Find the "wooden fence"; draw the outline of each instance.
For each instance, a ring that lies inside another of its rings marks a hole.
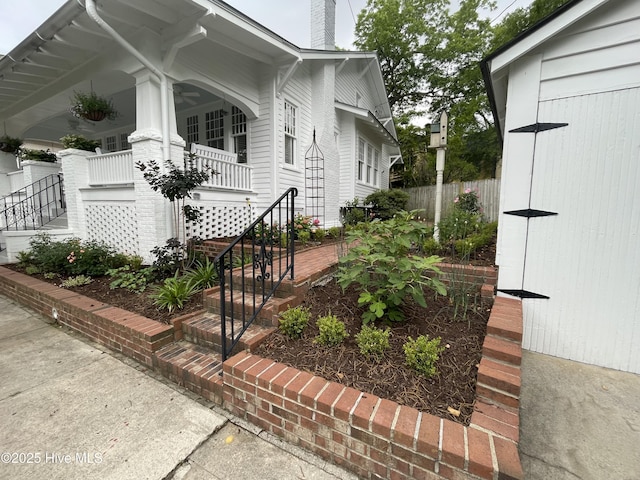
[[[500,179],[489,179],[458,183],[452,183],[443,185],[442,209],[442,218],[453,209],[455,197],[466,189],[477,190],[479,199],[482,206],[485,218],[490,222],[498,220],[500,192]],[[435,211],[435,203],[436,185],[427,186],[403,189],[410,195],[407,207],[408,210],[420,209],[425,211],[426,218],[430,221],[434,221]]]

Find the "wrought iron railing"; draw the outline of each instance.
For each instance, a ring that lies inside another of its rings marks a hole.
[[[22,188],[0,199],[0,230],[26,230],[40,228],[66,212],[63,178],[62,174],[52,174]],[[4,249],[4,245],[0,245],[0,251]]]
[[[294,279],[294,232],[295,198],[298,193],[297,188],[290,188],[261,215],[237,238],[216,257],[215,261],[220,277],[220,302],[222,357],[223,361],[228,358],[244,333],[255,320],[287,275]]]

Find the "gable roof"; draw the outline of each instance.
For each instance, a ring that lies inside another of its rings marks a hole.
[[[538,22],[506,44],[491,53],[482,60],[480,64],[497,130],[501,143],[503,139],[503,122],[506,109],[506,98],[508,82],[509,65],[526,55],[585,17],[592,13],[611,0],[571,0]]]

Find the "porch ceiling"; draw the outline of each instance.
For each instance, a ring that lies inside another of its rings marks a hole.
[[[91,87],[101,95],[113,96],[133,87],[133,80],[124,81],[120,73],[130,74],[141,67],[137,60],[127,61],[129,54],[91,20],[78,0],[69,0],[63,6],[32,34],[0,60],[0,121],[5,121],[10,127],[9,134],[20,135],[37,122],[50,121],[69,109],[69,99],[75,90],[87,90]],[[296,47],[224,3],[213,0],[109,0],[98,3],[98,12],[117,32],[160,67],[167,56],[175,55],[175,49],[188,44],[186,40],[196,29],[204,33],[208,41],[217,43],[255,60],[272,64],[281,64],[297,56]],[[131,117],[125,113],[131,123],[135,122],[135,113]],[[87,80],[93,78],[93,86]]]

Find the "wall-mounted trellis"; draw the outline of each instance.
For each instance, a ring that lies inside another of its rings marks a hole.
[[[316,142],[316,136],[314,128],[312,144],[305,154],[305,214],[311,216],[315,219],[318,219],[321,226],[325,226],[325,197],[324,174],[324,157]]]

